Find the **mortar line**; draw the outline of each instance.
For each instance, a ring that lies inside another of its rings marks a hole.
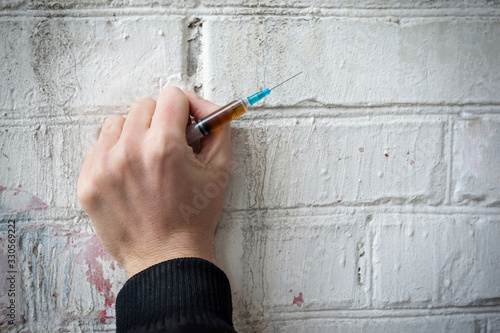
[[[388,309],[357,309],[341,310],[329,309],[307,310],[305,309],[300,312],[269,311],[269,316],[279,315],[275,317],[286,317],[282,319],[274,319],[274,321],[304,320],[317,319],[349,319],[353,318],[360,319],[370,319],[401,318],[414,318],[432,316],[438,317],[441,316],[469,316],[495,314],[500,314],[500,305],[491,305],[489,306],[456,306],[429,308]]]
[[[185,16],[182,20],[182,54],[183,54],[187,55],[184,57],[180,57],[182,58],[182,62],[181,69],[182,70],[181,77],[186,77],[188,81],[190,79],[187,77],[189,61],[189,52],[188,54],[189,46],[189,42],[188,42],[190,30],[188,27],[188,23],[190,19],[189,17]],[[165,53],[165,57],[167,56]]]
[[[495,216],[500,214],[500,208],[492,208],[480,207],[473,211],[469,210],[470,206],[438,206],[431,208],[433,206],[419,207],[376,205],[341,206],[334,204],[326,204],[324,205],[309,205],[281,208],[265,208],[268,212],[290,217],[297,216],[311,215],[309,210],[312,208],[322,209],[327,211],[318,214],[314,214],[315,217],[326,216],[330,216],[341,213],[350,214],[361,209],[369,209],[372,214],[404,214],[413,215],[418,214],[441,215],[471,215],[473,216],[478,215]],[[235,214],[244,213],[256,210],[254,209],[241,208],[223,212],[226,214]],[[299,213],[291,216],[290,212]]]
[[[447,123],[448,129],[446,147],[448,153],[446,154],[448,167],[447,168],[446,193],[445,196],[445,205],[451,206],[452,178],[452,171],[453,155],[454,149],[453,151],[454,142],[453,144],[454,136],[453,132],[455,127],[453,127],[454,123],[452,117],[448,115],[448,125]]]
[[[388,116],[398,116],[402,119],[411,117],[442,116],[450,115],[457,116],[464,112],[476,115],[491,116],[500,116],[500,103],[499,105],[465,106],[428,106],[423,110],[418,106],[418,111],[412,110],[415,106],[406,106],[409,110],[407,113],[398,106],[385,106],[369,107],[359,106],[331,108],[322,106],[293,106],[287,107],[261,108],[257,107],[238,120],[238,122],[245,122],[257,120],[272,119],[284,120],[298,118],[311,118],[311,117],[328,119],[347,118],[345,119],[354,118],[367,117],[374,118]],[[28,117],[21,117],[3,118],[0,126],[14,126],[58,125],[62,125],[66,126],[71,124],[90,125],[101,123],[104,118],[112,114],[119,114],[126,115],[128,107],[120,107],[119,112],[114,112],[108,107],[103,107],[103,113],[79,114],[72,115],[72,122],[68,122],[68,118],[63,115],[52,115],[48,113],[45,115],[35,115]],[[11,110],[0,109],[4,114]],[[372,110],[377,110],[375,114]]]
[[[366,254],[367,256],[369,267],[370,273],[369,284],[367,294],[368,300],[369,298],[368,306],[371,307],[373,306],[373,296],[374,298],[373,287],[374,283],[373,278],[373,253],[374,235],[373,228],[370,220],[367,224],[366,222],[366,216],[365,218],[365,228],[366,228],[365,232],[367,232],[368,236],[368,241],[369,245],[368,250],[369,248],[369,253]],[[367,216],[371,214],[369,213],[364,215]],[[363,212],[365,212],[365,209],[363,209]],[[373,215],[372,218],[373,220]]]
[[[26,17],[35,18],[39,17],[52,18],[63,18],[67,17],[78,18],[90,18],[105,17],[114,18],[118,17],[149,16],[180,15],[198,15],[215,17],[226,16],[246,16],[253,17],[257,16],[294,18],[299,17],[351,18],[384,18],[388,17],[409,18],[466,18],[470,17],[475,19],[490,18],[496,18],[500,16],[500,9],[494,7],[450,8],[335,8],[301,7],[261,7],[257,9],[253,7],[234,6],[222,7],[173,8],[169,7],[138,7],[97,8],[67,9],[5,9],[0,13],[0,17]]]
[[[397,207],[385,206],[345,206],[307,205],[307,206],[280,208],[265,208],[267,214],[270,219],[278,219],[284,217],[291,218],[307,216],[315,218],[337,216],[340,214],[345,215],[361,214],[361,213],[385,215],[401,214],[408,215],[463,216],[467,217],[480,215],[485,218],[500,216],[500,208],[477,208],[473,211],[469,211],[470,206],[438,206],[434,208],[426,207],[409,207],[401,206]],[[86,216],[84,212],[78,209],[58,207],[50,207],[43,211],[25,212],[26,216],[37,221],[43,221],[52,222],[56,219],[72,221],[75,217],[82,218]],[[223,216],[233,219],[233,217],[242,214],[250,214],[261,210],[250,208],[241,208],[243,209],[223,210]],[[0,214],[0,220],[11,218],[14,214]],[[310,214],[310,208],[316,208],[314,216]],[[52,225],[55,223],[48,223]]]
[[[314,109],[369,109],[392,108],[402,109],[407,108],[446,108],[451,109],[455,108],[461,111],[473,112],[476,108],[497,109],[500,113],[500,102],[493,101],[458,103],[426,103],[418,102],[396,103],[380,103],[340,104],[324,103],[314,100],[309,99],[296,102],[292,105],[275,105],[271,106],[267,105],[254,106],[251,110],[262,110],[301,109],[305,108]],[[98,110],[107,109],[112,110],[125,111],[129,109],[131,105],[104,105],[100,106],[67,107],[65,110],[76,110],[88,112],[95,112]],[[0,108],[0,112],[11,112],[13,109],[5,108]],[[31,112],[39,110],[39,108],[27,108],[26,111]],[[40,108],[43,110],[47,110],[49,108]]]

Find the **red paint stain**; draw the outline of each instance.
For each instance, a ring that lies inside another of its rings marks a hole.
[[[291,289],[288,291],[291,293],[294,291]]]
[[[389,157],[389,155],[388,154],[384,154],[385,157]]]
[[[361,153],[364,152],[364,148],[362,147],[360,148],[359,149],[359,150]]]
[[[100,323],[105,323],[106,321],[106,319],[112,319],[115,317],[111,316],[107,316],[107,312],[106,311],[108,310],[104,309],[106,310],[102,310],[98,311],[99,319],[100,319]]]
[[[303,296],[302,292],[300,292],[298,297],[296,297],[294,296],[293,304],[297,305],[299,308],[304,303]]]
[[[105,323],[107,319],[115,318],[111,316],[107,316],[107,310],[110,309],[116,300],[114,293],[111,291],[112,287],[111,281],[104,277],[104,271],[102,263],[97,259],[102,259],[114,262],[112,258],[104,249],[97,236],[93,235],[89,237],[78,237],[78,234],[74,234],[69,237],[73,237],[70,241],[71,245],[76,248],[80,248],[80,250],[74,259],[75,263],[86,264],[87,268],[86,274],[88,282],[95,286],[99,293],[105,300],[104,305],[105,309],[98,311],[99,318],[101,323]]]
[[[411,154],[409,153],[411,152],[407,152],[407,155]]]
[[[0,185],[0,195],[3,197],[1,201],[5,204],[0,206],[0,213],[17,213],[26,211],[33,210],[45,209],[49,207],[48,205],[38,198],[32,194],[28,192],[17,189],[10,189]],[[17,197],[14,200],[13,197]]]
[[[34,196],[33,196],[30,201],[26,208],[28,210],[45,209],[49,206],[38,198]]]
[[[410,165],[414,165],[415,163],[415,161],[411,160]]]
[[[343,201],[341,200],[337,200],[338,203],[341,203]]]

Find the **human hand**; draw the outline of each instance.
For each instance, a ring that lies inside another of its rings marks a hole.
[[[221,213],[230,164],[230,130],[228,124],[202,139],[201,151],[197,155],[187,144],[185,134],[190,112],[198,120],[219,107],[190,92],[184,92],[174,87],[167,87],[160,94],[157,102],[149,98],[139,99],[132,107],[126,119],[119,115],[108,117],[104,123],[98,139],[89,149],[82,165],[77,188],[77,196],[83,208],[89,215],[99,238],[105,248],[126,270],[129,278],[144,269],[166,260],[183,257],[199,257],[215,263],[214,250],[214,235]]]

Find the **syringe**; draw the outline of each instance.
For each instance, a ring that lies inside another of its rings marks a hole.
[[[217,110],[195,123],[189,125],[186,130],[186,138],[189,145],[197,141],[211,132],[247,112],[249,106],[253,105],[268,95],[269,95],[272,90],[295,77],[303,72],[300,72],[293,76],[273,87],[262,90],[255,94],[243,99],[233,101]]]

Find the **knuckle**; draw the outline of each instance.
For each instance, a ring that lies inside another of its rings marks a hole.
[[[153,107],[153,109],[156,105],[156,101],[153,99],[148,97],[145,97],[137,99],[131,107],[131,109],[140,109],[150,107],[148,108]]]
[[[221,163],[223,168],[229,170],[231,167],[231,156],[230,152],[227,153],[222,155],[221,159]]]
[[[103,163],[98,163],[92,171],[91,177],[91,181],[101,187],[106,185],[110,183],[110,174],[109,170],[105,164]]]
[[[158,144],[153,146],[152,146],[150,150],[150,157],[151,157],[153,161],[157,162],[158,161],[163,161],[167,159],[174,154],[175,149],[174,149],[173,145],[169,144],[164,145]]]
[[[124,120],[123,116],[119,115],[114,115],[107,117],[104,121],[104,122],[100,132],[106,134],[114,132],[118,127],[119,129],[119,124],[124,121]]]
[[[138,145],[139,147],[141,138],[137,136],[133,135],[122,135],[119,140],[118,143],[115,148],[117,154],[121,154],[128,155],[133,154],[137,151],[137,147]]]
[[[225,152],[220,152],[220,153],[217,157],[217,158],[214,162],[216,166],[216,168],[223,170],[230,170],[231,166],[231,155],[229,151]]]
[[[106,167],[109,173],[108,177],[110,182],[114,183],[118,181],[122,181],[123,176],[130,174],[137,164],[141,163],[142,155],[141,151],[137,145],[127,145],[122,142],[122,143],[114,147],[110,154]]]
[[[163,163],[165,160],[170,159],[178,154],[179,145],[172,141],[166,140],[158,140],[149,146],[147,150],[148,152],[148,158],[151,162],[156,163]]]
[[[121,176],[125,170],[127,162],[128,161],[124,161],[124,157],[114,152],[107,152],[107,153],[100,156],[100,157],[93,167],[91,171],[90,179],[98,188],[105,189],[111,186],[111,187],[115,185],[121,180]]]
[[[151,133],[145,140],[144,143],[144,148],[150,158],[159,159],[164,159],[174,153],[174,146],[172,136],[169,132],[163,131],[159,131],[155,133]]]
[[[95,206],[99,199],[99,192],[95,186],[90,181],[86,181],[78,185],[77,192],[77,196],[78,200],[82,206],[86,210],[92,210]]]

